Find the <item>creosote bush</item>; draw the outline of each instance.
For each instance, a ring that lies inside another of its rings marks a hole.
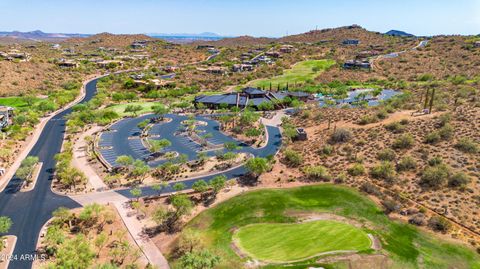
[[[365,174],[365,169],[363,165],[359,163],[357,163],[348,168],[348,173],[352,176],[359,176]]]
[[[288,165],[295,167],[296,167],[302,164],[303,163],[303,159],[302,155],[298,152],[291,149],[286,149],[284,152],[285,159]]]
[[[393,148],[400,149],[407,149],[411,148],[414,144],[415,141],[412,135],[410,134],[404,134],[395,140],[392,146]]]
[[[308,178],[316,180],[330,180],[331,178],[327,168],[323,166],[319,165],[317,166],[308,166],[303,169],[303,171],[306,175]]]
[[[455,148],[456,148],[461,151],[466,153],[470,153],[474,154],[479,152],[480,151],[480,147],[479,146],[476,142],[469,138],[467,138],[463,137],[465,138],[460,138],[456,144],[455,143]]]
[[[388,148],[380,151],[377,156],[378,159],[384,161],[394,161],[396,159],[396,155],[394,151],[392,149],[388,149]]]
[[[410,156],[405,156],[401,158],[397,165],[397,171],[408,171],[415,170],[417,166],[417,164],[414,158]]]
[[[386,180],[385,181],[388,183],[392,183],[396,181],[396,173],[394,165],[390,162],[388,161],[384,161],[379,164],[378,164],[371,169],[370,173],[373,178]]]
[[[333,133],[330,138],[331,143],[345,143],[351,140],[352,136],[353,136],[350,130],[342,128],[337,128]]]

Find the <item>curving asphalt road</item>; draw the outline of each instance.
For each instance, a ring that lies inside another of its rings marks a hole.
[[[36,245],[39,233],[42,227],[52,216],[52,212],[60,206],[71,208],[79,207],[80,205],[68,197],[55,194],[51,190],[51,183],[55,166],[54,155],[60,152],[65,132],[65,125],[66,121],[65,116],[71,113],[71,108],[63,111],[50,119],[47,123],[37,142],[28,155],[31,156],[38,156],[43,165],[38,177],[37,182],[34,189],[28,192],[20,192],[22,181],[15,177],[9,182],[5,189],[0,195],[0,215],[9,216],[13,222],[12,228],[8,234],[12,234],[17,236],[17,242],[8,268],[30,268],[34,257]],[[86,94],[84,98],[80,103],[86,102],[93,98],[96,93],[96,88],[97,80],[93,80],[86,85]]]
[[[59,207],[75,208],[82,206],[70,198],[52,193],[51,186],[55,165],[54,155],[60,152],[65,133],[66,121],[65,116],[72,112],[71,108],[58,114],[48,121],[37,142],[30,152],[28,156],[38,156],[43,165],[39,175],[34,189],[28,192],[19,192],[22,182],[19,178],[15,177],[9,182],[4,191],[0,193],[0,215],[10,217],[14,223],[8,234],[17,236],[17,241],[8,268],[15,269],[31,268],[35,254],[35,250],[39,234],[43,226],[52,216],[52,212]],[[277,127],[267,126],[269,140],[266,146],[260,149],[244,148],[256,156],[264,157],[275,154],[281,146],[281,136],[280,131]],[[86,84],[86,95],[79,103],[87,102],[95,96],[97,80],[93,80]],[[243,166],[222,173],[229,178],[244,175],[246,171]],[[183,181],[189,189],[195,181],[202,179],[207,181],[214,177],[213,175]],[[128,198],[133,198],[129,189],[113,191]],[[149,187],[143,187],[143,196],[158,194]],[[172,185],[161,191],[167,193],[173,192]],[[214,122],[212,122],[207,128],[215,128]]]

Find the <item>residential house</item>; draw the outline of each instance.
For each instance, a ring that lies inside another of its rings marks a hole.
[[[282,45],[279,50],[282,53],[290,53],[294,50],[294,46],[290,45]]]
[[[208,73],[222,75],[226,75],[228,71],[226,67],[220,66],[209,66],[211,67],[203,68],[197,68],[197,70],[202,71]]]
[[[232,67],[232,71],[235,72],[239,72],[252,71],[254,70],[254,66],[250,64],[234,64]]]
[[[211,45],[199,45],[195,48],[200,49],[215,49],[215,46]]]
[[[278,58],[282,55],[278,52],[276,51],[269,51],[265,53],[265,55],[273,58]]]
[[[361,42],[357,39],[345,39],[347,40],[343,40],[342,44],[345,45],[357,45]]]
[[[343,68],[348,69],[370,69],[371,67],[371,63],[367,60],[348,60],[343,64]]]
[[[99,67],[106,68],[110,68],[118,66],[123,66],[123,61],[117,60],[104,60],[97,62],[97,64]]]
[[[12,124],[13,116],[13,110],[15,110],[11,107],[4,106],[0,106],[0,129],[4,128],[11,124]]]
[[[31,58],[30,53],[20,52],[19,51],[14,49],[7,52],[0,52],[0,57],[4,58],[5,60],[12,61],[16,61],[25,62],[30,60]]]
[[[62,59],[64,58],[60,59],[59,59],[57,63],[58,66],[64,68],[77,68],[79,67],[79,63],[75,61],[67,59]]]

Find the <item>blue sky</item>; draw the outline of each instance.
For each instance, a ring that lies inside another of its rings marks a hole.
[[[27,31],[39,29],[46,32],[89,33],[109,32],[116,33],[187,33],[212,32],[227,35],[280,36],[305,32],[316,28],[320,29],[354,24],[358,24],[370,30],[383,32],[393,29],[403,30],[417,35],[453,34],[480,34],[480,0],[403,0],[399,1],[375,0],[237,0],[73,0],[0,0],[0,30],[9,31],[14,30]]]

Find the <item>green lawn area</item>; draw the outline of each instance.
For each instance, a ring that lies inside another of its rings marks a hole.
[[[117,113],[121,116],[130,116],[133,114],[131,113],[126,113],[124,112],[126,107],[129,105],[138,105],[142,106],[142,110],[137,113],[139,115],[147,113],[152,112],[152,106],[156,104],[156,102],[130,102],[132,103],[119,104],[108,107],[110,109],[111,109]]]
[[[287,81],[291,86],[295,83],[303,83],[309,80],[313,80],[324,71],[335,64],[335,60],[308,60],[296,63],[291,69],[284,70],[283,75],[277,76],[270,79],[264,79],[251,81],[251,82],[247,84],[260,88],[264,87],[268,89],[271,82],[272,87],[276,88],[278,84],[282,87],[286,87]]]
[[[480,256],[473,250],[464,246],[443,241],[408,224],[390,220],[379,207],[364,195],[350,188],[327,184],[286,189],[269,189],[252,191],[239,195],[221,203],[203,212],[197,216],[185,226],[184,231],[190,229],[199,233],[206,248],[214,252],[221,257],[221,264],[215,268],[243,268],[246,260],[239,257],[231,247],[234,231],[250,224],[269,223],[275,224],[282,223],[294,223],[298,220],[288,212],[322,212],[331,213],[355,220],[361,223],[367,223],[370,229],[365,231],[372,234],[381,240],[384,252],[389,256],[396,268],[480,268]],[[169,253],[169,258],[172,263],[172,268],[180,268],[172,257],[173,253]],[[296,263],[297,268],[307,268]],[[268,268],[279,268],[282,266],[276,265]],[[338,266],[328,266],[334,269]]]
[[[342,250],[348,250],[361,251],[370,249],[371,241],[365,232],[361,229],[348,224],[336,221],[323,220],[291,224],[278,224],[268,223],[247,225],[239,229],[233,237],[241,249],[252,257],[259,260],[275,262],[285,262],[303,259],[320,254],[324,252]]]
[[[13,107],[14,108],[18,108],[27,106],[27,103],[20,97],[0,97],[0,105]],[[34,102],[35,102],[41,99],[39,99],[37,98]]]

